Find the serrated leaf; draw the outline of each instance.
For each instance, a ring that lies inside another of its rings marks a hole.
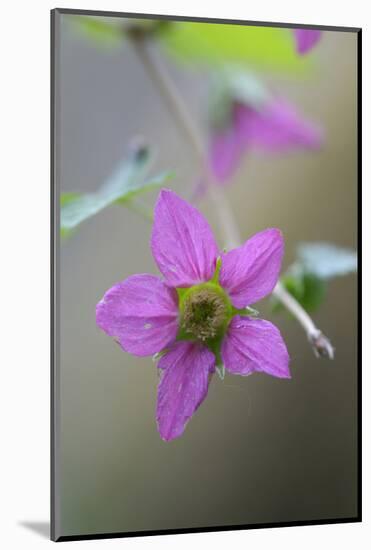
[[[260,27],[245,25],[220,24],[193,22],[176,22],[158,37],[169,52],[180,60],[198,62],[206,64],[217,65],[233,62],[246,63],[264,68],[301,72],[305,72],[312,63],[307,57],[301,57],[296,53],[293,36],[291,30],[269,27]]]
[[[343,275],[357,271],[357,252],[351,249],[343,248],[332,244],[321,242],[316,243],[303,243],[298,246],[298,260],[304,270],[324,280]]]
[[[109,179],[94,193],[85,194],[73,193],[61,194],[61,236],[67,236],[80,224],[112,204],[129,204],[134,197],[153,188],[164,185],[172,176],[171,172],[166,172],[145,181],[143,181],[143,177],[148,169],[150,158],[147,150],[142,149],[133,153],[127,158],[122,161]]]

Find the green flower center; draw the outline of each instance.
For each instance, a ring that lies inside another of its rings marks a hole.
[[[203,341],[208,341],[218,339],[223,336],[228,325],[232,314],[232,307],[229,298],[222,288],[217,283],[209,282],[194,286],[182,292],[180,295],[181,330],[185,338],[193,338]]]
[[[227,293],[219,283],[219,275],[221,267],[221,259],[217,258],[214,275],[210,281],[193,286],[189,288],[177,288],[179,303],[179,328],[177,336],[178,341],[190,340],[202,342],[215,356],[217,370],[221,378],[224,378],[224,369],[221,354],[221,348],[222,342],[230,322],[234,315],[250,316],[251,315],[256,316],[258,312],[250,308],[237,309],[233,306]]]

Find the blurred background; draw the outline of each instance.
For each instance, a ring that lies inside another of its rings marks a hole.
[[[352,275],[331,281],[326,300],[314,317],[316,323],[331,339],[336,349],[335,361],[316,360],[300,326],[285,314],[273,315],[267,299],[258,305],[261,316],[279,325],[291,357],[292,380],[286,381],[259,374],[245,378],[227,375],[224,381],[214,376],[208,396],[180,438],[169,443],[162,442],[156,428],[155,414],[158,373],[152,358],[137,358],[125,353],[95,325],[95,306],[109,286],[133,273],[158,273],[149,249],[150,225],[125,207],[114,206],[87,221],[60,248],[60,342],[57,507],[60,534],[67,535],[264,523],[353,517],[357,512],[357,349],[356,277]],[[293,262],[298,241],[328,241],[343,246],[356,248],[357,198],[357,144],[356,33],[326,32],[312,54],[315,70],[299,78],[277,74],[263,77],[308,117],[324,126],[326,138],[322,151],[294,151],[284,155],[268,155],[256,152],[246,155],[232,184],[226,190],[244,239],[267,227],[280,227],[286,242],[285,267]],[[179,131],[128,42],[113,50],[101,49],[77,33],[68,16],[58,16],[57,131],[57,179],[61,192],[96,190],[123,157],[132,136],[142,136],[156,150],[152,173],[173,169],[177,177],[168,185],[187,198],[200,170],[192,151]],[[167,59],[167,67],[188,106],[202,128],[205,108],[205,73],[195,66],[182,67]],[[218,236],[215,214],[206,200],[199,204]],[[145,197],[150,206],[155,201],[156,191]]]

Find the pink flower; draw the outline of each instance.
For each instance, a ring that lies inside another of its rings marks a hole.
[[[302,55],[308,53],[317,43],[320,39],[322,34],[320,30],[300,29],[294,29],[293,31],[296,44],[296,52]]]
[[[302,118],[290,104],[282,100],[275,99],[269,102],[259,110],[242,103],[234,102],[232,106],[230,118],[226,126],[218,130],[212,135],[209,150],[209,165],[218,182],[224,183],[230,178],[237,168],[243,155],[254,148],[270,152],[285,152],[293,148],[316,149],[321,146],[323,139],[322,131],[318,126]]]
[[[171,440],[182,434],[188,421],[206,397],[210,380],[216,368],[223,364],[230,373],[246,376],[256,372],[262,372],[281,378],[290,378],[288,352],[278,329],[268,321],[250,317],[247,306],[260,300],[272,291],[278,279],[284,247],[281,232],[276,229],[268,229],[255,235],[238,248],[227,252],[220,252],[209,225],[201,213],[170,190],[162,190],[157,201],[151,241],[152,254],[164,279],[148,274],[133,275],[109,289],[96,307],[96,319],[99,327],[117,340],[124,350],[138,356],[161,354],[158,366],[162,373],[158,389],[157,422],[160,435],[165,440]]]

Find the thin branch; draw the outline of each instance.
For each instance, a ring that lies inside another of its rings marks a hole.
[[[273,291],[273,293],[276,297],[296,319],[301,325],[306,333],[307,337],[313,348],[314,352],[317,357],[323,357],[333,359],[334,357],[334,349],[329,340],[315,325],[312,319],[300,304],[285,288],[280,281],[278,281]]]
[[[205,162],[204,146],[198,130],[195,126],[193,121],[173,82],[166,71],[163,65],[152,48],[150,43],[143,38],[133,35],[132,42],[134,47],[154,84],[166,101],[168,107],[181,132],[191,145],[196,155],[200,165],[209,194],[217,213],[223,236],[226,240],[225,244],[226,248],[235,248],[241,241],[238,229],[233,219],[232,211],[225,196],[219,188],[214,184],[213,177]]]
[[[215,183],[212,174],[206,164],[205,160],[206,156],[201,135],[196,126],[174,84],[151,45],[144,37],[133,34],[131,37],[133,46],[151,79],[163,97],[179,128],[192,146],[200,165],[210,197],[213,203],[223,235],[226,240],[226,248],[233,248],[240,245],[242,240],[230,206],[224,193]],[[315,325],[312,319],[297,301],[285,288],[279,281],[272,292],[276,297],[291,313],[303,327],[317,357],[334,358],[334,349],[329,341]]]

